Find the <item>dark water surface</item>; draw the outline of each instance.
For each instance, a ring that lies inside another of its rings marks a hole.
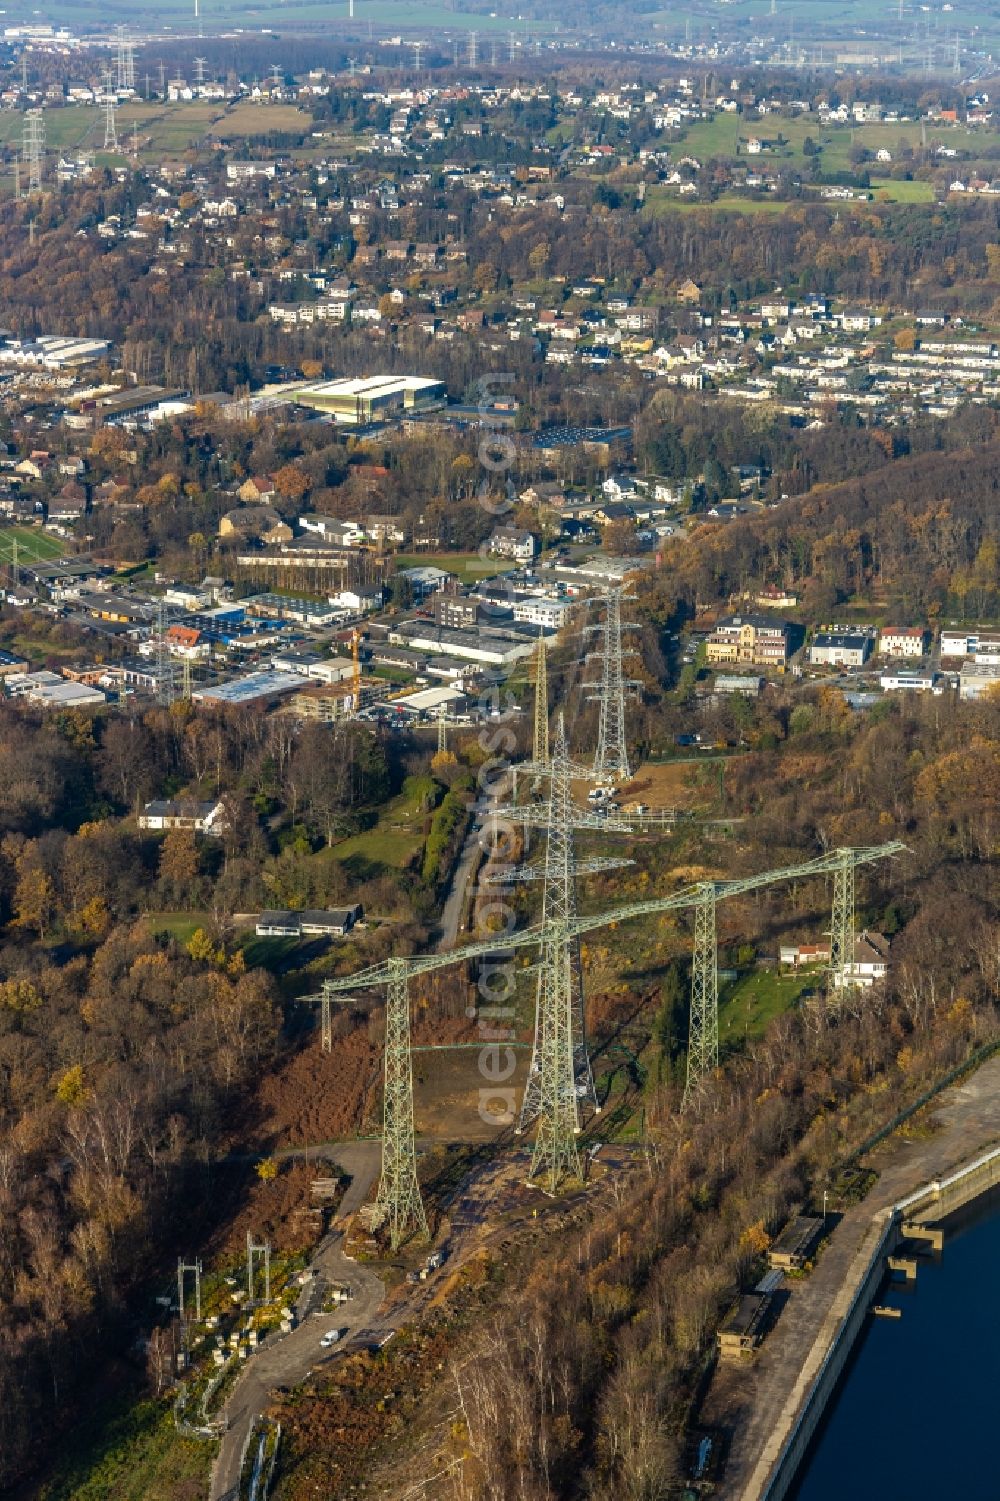
[[[944,1252],[940,1258],[920,1257],[916,1284],[889,1283],[877,1301],[902,1309],[902,1319],[871,1318],[829,1408],[794,1492],[794,1501],[951,1501],[1000,1501],[1000,1192],[993,1191],[946,1221]]]

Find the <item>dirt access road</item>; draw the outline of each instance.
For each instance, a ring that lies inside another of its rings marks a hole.
[[[254,1421],[266,1410],[274,1387],[297,1385],[315,1368],[338,1357],[338,1347],[324,1351],[319,1342],[328,1329],[336,1327],[346,1331],[342,1338],[347,1345],[351,1335],[372,1326],[385,1294],[384,1284],[374,1272],[349,1258],[343,1253],[341,1225],[364,1203],[379,1168],[381,1147],[379,1142],[348,1143],[325,1152],[351,1175],[351,1182],[338,1211],[337,1223],[318,1248],[309,1266],[316,1273],[299,1298],[296,1327],[284,1336],[271,1336],[246,1365],[221,1413],[226,1427],[211,1479],[210,1501],[239,1501],[240,1460],[247,1435]],[[349,1283],[353,1297],[334,1314],[322,1318],[310,1311],[322,1304],[324,1289],[331,1283]]]

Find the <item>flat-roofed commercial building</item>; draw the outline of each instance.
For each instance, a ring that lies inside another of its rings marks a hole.
[[[293,394],[297,403],[331,414],[339,424],[362,425],[383,419],[401,412],[410,413],[429,409],[442,404],[446,399],[446,385],[440,381],[410,376],[379,376],[366,378],[349,378],[320,382],[300,388]]]

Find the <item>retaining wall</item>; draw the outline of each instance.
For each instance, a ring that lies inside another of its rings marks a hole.
[[[774,1433],[743,1492],[742,1501],[783,1501],[788,1493],[862,1327],[870,1305],[885,1274],[887,1257],[898,1247],[902,1221],[925,1223],[940,1221],[1000,1183],[1000,1148],[993,1148],[942,1179],[929,1182],[875,1218],[812,1347]]]

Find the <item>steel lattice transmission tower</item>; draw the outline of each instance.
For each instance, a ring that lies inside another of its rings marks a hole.
[[[362,982],[386,987],[386,1031],[384,1070],[382,1166],[375,1204],[374,1228],[388,1225],[392,1250],[414,1233],[429,1239],[428,1224],[419,1186],[416,1165],[408,976],[414,971],[447,967],[454,962],[450,955],[436,955],[414,960],[391,958],[367,973]],[[335,996],[349,1003],[357,998],[345,993],[358,987],[358,977],[324,981],[320,996],[305,998],[321,1001],[322,1049],[328,1052],[332,1049],[331,1001]]]
[[[22,131],[22,157],[27,166],[28,172],[27,192],[32,193],[41,191],[43,175],[45,144],[45,124],[43,111],[39,109],[29,109],[24,116]]]
[[[548,693],[547,680],[547,654],[543,630],[540,627],[535,659],[534,686],[534,714],[533,761],[536,765],[547,766],[550,760],[549,745]]]
[[[894,840],[883,845],[833,853],[796,865],[743,878],[690,885],[670,895],[581,916],[547,916],[539,926],[509,935],[503,941],[503,949],[540,948],[543,973],[550,971],[545,991],[544,1029],[539,1029],[539,1064],[544,1059],[551,1073],[542,1092],[547,1118],[541,1122],[531,1171],[565,1175],[579,1167],[575,1138],[578,1121],[578,1080],[570,1091],[566,1083],[572,1071],[572,1048],[568,1044],[568,952],[572,940],[611,924],[694,909],[701,912],[701,953],[706,954],[714,927],[716,902],[771,886],[833,874],[849,854],[852,867],[872,863],[905,851],[905,845]],[[426,1220],[416,1175],[407,978],[442,968],[497,956],[498,941],[495,937],[446,952],[389,959],[347,977],[323,982],[323,999],[377,986],[388,986],[385,1113],[382,1174],[376,1202],[383,1221],[389,1220],[395,1249],[410,1226],[426,1233]],[[559,780],[553,802],[563,807],[574,768],[563,759],[566,774]],[[532,808],[504,810],[504,817],[535,821]],[[703,1032],[711,1045],[711,1024]]]
[[[129,36],[127,26],[119,25],[116,29],[116,77],[118,91],[133,91],[135,86],[134,45]]]
[[[717,935],[716,924],[716,884],[708,881],[699,887],[699,898],[694,909],[694,938],[686,1081],[683,1104],[687,1105],[706,1076],[719,1066]]]
[[[118,151],[118,143],[116,127],[116,97],[112,84],[111,72],[107,72],[104,76],[104,97],[103,101],[105,121],[104,150],[114,152]]]
[[[835,868],[831,926],[829,989],[832,997],[854,983],[855,917],[855,857],[852,849],[837,850],[839,862]]]
[[[386,997],[386,1035],[382,1169],[376,1199],[376,1225],[388,1224],[392,1248],[396,1249],[409,1231],[430,1238],[417,1175],[414,1130],[413,1089],[409,998],[406,963],[400,959],[389,960],[390,972]]]
[[[158,702],[164,705],[170,705],[176,697],[174,663],[169,651],[166,637],[167,627],[166,604],[161,596],[157,604],[156,631],[156,695]]]
[[[447,742],[447,724],[446,711],[442,707],[437,717],[437,753],[442,754],[446,752],[448,747]]]
[[[588,660],[599,660],[603,666],[599,691],[588,696],[599,704],[598,741],[594,765],[594,775],[600,780],[626,781],[630,775],[625,729],[625,701],[627,691],[637,689],[640,685],[636,680],[626,680],[624,675],[621,608],[624,590],[613,586],[602,598],[606,606],[606,617],[604,623],[585,628],[601,637],[601,647],[597,652],[588,654]]]
[[[564,1120],[562,1103],[566,1069],[561,1022],[564,1006],[568,1004],[570,1067],[575,1121],[578,1101],[587,1100],[599,1110],[587,1043],[582,966],[578,938],[566,934],[542,948],[536,992],[535,1034],[531,1062],[519,1119],[518,1132],[526,1131],[537,1117]],[[630,832],[629,824],[598,817],[573,805],[571,793],[572,778],[589,778],[589,770],[569,761],[563,717],[560,713],[551,760],[519,768],[550,778],[549,798],[544,802],[495,810],[497,819],[545,828],[548,834],[544,864],[501,869],[496,884],[543,880],[542,923],[563,924],[577,919],[577,875],[604,872],[631,864],[626,858],[599,858],[577,861],[573,833],[579,829],[607,832]]]
[[[542,946],[537,1002],[535,1048],[522,1114],[522,1128],[533,1083],[537,1078],[538,1126],[529,1177],[544,1176],[552,1193],[566,1180],[582,1177],[576,1137],[580,1130],[574,1031],[582,1043],[586,1077],[582,1086],[594,1096],[593,1080],[583,1032],[583,997],[575,982],[574,952],[579,948],[570,938],[566,922],[576,914],[576,877],[572,830],[573,808],[563,715],[559,716],[551,772],[543,911],[548,930]],[[573,1016],[577,999],[579,1016]]]

